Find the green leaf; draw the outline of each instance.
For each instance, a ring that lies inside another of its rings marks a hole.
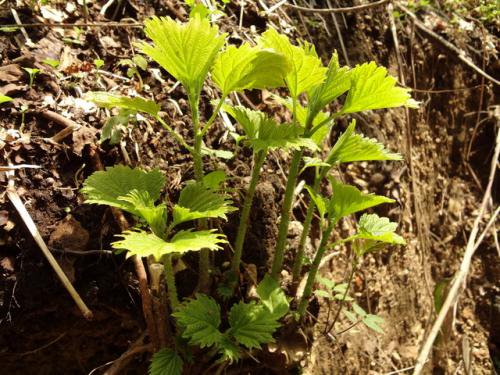
[[[331,165],[318,158],[311,157],[305,156],[304,158],[303,156],[304,165],[301,171],[302,172],[306,169],[312,167],[330,167]]]
[[[272,335],[279,326],[279,324],[276,320],[263,305],[258,305],[253,302],[249,303],[241,302],[232,306],[229,315],[229,322],[231,327],[228,332],[242,345],[249,349],[260,348],[261,344],[265,344],[274,341]]]
[[[224,150],[219,150],[211,149],[207,147],[204,145],[202,145],[201,150],[201,154],[204,156],[212,156],[217,158],[224,159],[228,160],[234,158],[234,153],[230,151]]]
[[[368,314],[363,318],[362,322],[369,328],[378,333],[384,333],[383,329],[378,325],[382,323],[383,323],[384,319],[376,315]]]
[[[101,133],[99,142],[102,143],[109,139],[109,145],[114,145],[119,143],[122,137],[123,130],[129,123],[131,115],[130,111],[126,109],[122,109],[118,115],[112,116],[108,118],[105,124],[101,129]]]
[[[165,204],[162,204],[155,206],[154,202],[147,191],[139,191],[134,189],[124,196],[118,197],[118,200],[129,203],[133,208],[137,215],[145,220],[155,234],[160,237],[165,234],[167,222],[167,209]]]
[[[210,189],[215,190],[219,189],[221,185],[225,182],[227,177],[224,171],[220,170],[216,170],[218,171],[213,171],[208,173],[204,176],[203,177],[203,185]]]
[[[117,95],[105,92],[88,92],[85,96],[86,100],[93,102],[100,107],[107,108],[117,108],[126,109],[135,112],[142,112],[147,113],[156,117],[160,109],[160,106],[152,100],[147,100],[140,97],[135,97],[131,98],[124,96]]]
[[[366,311],[362,308],[356,303],[353,303],[352,306],[355,313],[362,318],[366,317],[367,315]]]
[[[272,317],[279,319],[289,312],[289,303],[287,299],[286,295],[282,289],[277,281],[273,278],[270,275],[266,274],[263,280],[258,284],[257,289],[257,293],[262,303],[268,310]]]
[[[278,124],[271,118],[261,111],[256,111],[240,106],[232,106],[224,105],[224,110],[232,116],[242,127],[246,136],[247,141],[256,153],[260,151],[279,148],[289,150],[296,150],[302,147],[317,150],[317,145],[310,139],[301,137],[303,131],[302,127],[294,126],[291,124]]]
[[[143,70],[145,70],[147,69],[148,61],[141,55],[135,55],[132,60],[136,66]]]
[[[314,191],[310,186],[306,186],[306,190],[307,190],[316,207],[317,208],[321,218],[324,218],[327,212],[327,204],[328,206],[329,202],[327,199],[316,193]]]
[[[329,203],[328,210],[329,215],[336,220],[338,220],[343,217],[368,208],[384,203],[391,203],[395,201],[387,197],[371,194],[367,194],[363,193],[353,186],[341,183],[332,178],[330,180],[332,187],[333,193]]]
[[[221,340],[217,343],[218,351],[221,355],[223,361],[228,361],[232,363],[240,358],[241,354],[240,348],[229,338],[227,334],[223,334]]]
[[[341,112],[344,114],[376,109],[389,108],[403,106],[414,108],[418,108],[418,103],[412,99],[409,93],[409,89],[396,86],[396,79],[387,74],[387,70],[383,67],[377,66],[375,62],[371,62],[356,66],[351,71],[352,84]]]
[[[340,67],[336,51],[332,56],[329,63],[325,81],[321,84],[313,88],[309,93],[307,120],[311,122],[315,119],[319,112],[341,95],[348,91],[351,86],[351,80],[349,67]]]
[[[96,69],[100,69],[105,64],[104,60],[100,59],[94,59],[94,61],[93,61],[96,68]],[[56,60],[58,64],[57,64],[56,68],[59,64],[59,61]]]
[[[332,297],[332,296],[329,292],[322,290],[318,289],[314,291],[314,294],[318,297],[327,299],[331,299]]]
[[[60,65],[60,61],[58,60],[53,59],[49,58],[46,58],[41,62],[48,65],[55,69]]]
[[[181,357],[173,350],[164,348],[157,352],[153,355],[151,364],[150,364],[148,372],[149,375],[182,375],[183,365],[183,361]]]
[[[328,164],[332,165],[336,163],[341,163],[361,161],[386,160],[401,160],[402,158],[400,154],[391,152],[385,149],[383,145],[377,142],[377,140],[364,137],[363,135],[354,133],[356,123],[354,119],[344,133],[340,136],[326,159]]]
[[[284,78],[290,67],[286,58],[282,55],[271,50],[267,50],[257,47],[251,47],[248,43],[244,43],[240,47],[230,46],[216,58],[212,72],[212,79],[222,92],[223,96],[227,95],[231,92],[238,92],[247,89],[260,89],[280,87],[284,85]]]
[[[342,309],[343,314],[347,317],[349,321],[354,324],[357,323],[358,320],[355,314],[351,312],[346,309]]]
[[[196,294],[195,298],[190,300],[172,315],[177,319],[177,323],[184,328],[182,335],[184,338],[189,339],[190,344],[198,345],[202,348],[217,344],[222,341],[223,336],[219,329],[221,321],[220,312],[220,307],[213,298],[203,294]]]
[[[316,278],[317,282],[324,286],[328,289],[330,290],[334,290],[335,286],[335,282],[329,279],[321,277],[322,276],[317,276]]]
[[[187,184],[181,192],[178,202],[173,209],[173,225],[177,225],[183,222],[204,218],[220,218],[227,220],[226,214],[237,209],[231,206],[232,202],[226,195],[208,187],[202,182],[193,182]]]
[[[159,199],[161,191],[165,183],[165,178],[159,170],[154,170],[147,172],[138,168],[131,169],[129,166],[117,165],[113,167],[107,167],[105,171],[98,171],[94,173],[85,180],[83,187],[81,191],[86,197],[85,203],[94,204],[103,204],[122,209],[135,215],[139,215],[134,206],[120,198],[124,197],[133,191],[144,192],[148,193],[150,198],[153,202]]]
[[[284,79],[292,97],[297,98],[300,94],[305,92],[320,84],[324,81],[325,77],[326,68],[322,66],[322,63],[312,45],[304,43],[300,46],[296,46],[292,45],[286,36],[278,33],[275,29],[269,28],[262,36],[258,43],[265,48],[271,48],[285,56],[291,68]]]
[[[0,104],[14,100],[11,97],[3,95],[0,95]]]
[[[179,23],[168,17],[153,17],[145,22],[145,33],[153,42],[152,46],[143,42],[140,47],[144,53],[154,60],[176,79],[180,81],[187,91],[190,98],[195,99],[199,97],[204,81],[214,61],[217,54],[224,42],[226,34],[220,35],[217,26],[212,26],[208,20],[196,16],[185,23]]]
[[[380,217],[376,214],[363,214],[358,223],[358,232],[354,237],[358,239],[362,239],[391,244],[397,244],[404,245],[405,241],[403,238],[395,233],[397,227],[397,223],[392,222],[386,217]]]
[[[164,240],[152,233],[148,233],[140,230],[134,231],[126,231],[119,235],[123,239],[112,243],[112,247],[117,250],[124,249],[128,251],[127,258],[134,255],[141,257],[147,257],[151,255],[159,262],[164,255],[173,253],[182,254],[189,251],[198,251],[205,248],[212,250],[220,250],[222,244],[227,242],[224,235],[215,232],[215,230],[206,230],[198,231],[186,230],[180,231],[169,241]]]

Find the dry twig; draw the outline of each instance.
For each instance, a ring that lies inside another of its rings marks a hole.
[[[379,6],[387,3],[391,0],[380,0],[375,2],[371,3],[354,6],[350,7],[336,8],[323,8],[319,9],[303,7],[287,3],[286,6],[301,12],[310,13],[343,13],[359,11]]]

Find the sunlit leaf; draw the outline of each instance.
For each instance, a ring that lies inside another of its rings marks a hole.
[[[0,95],[0,104],[14,100],[11,97],[3,95]]]
[[[404,245],[405,241],[402,237],[395,233],[397,227],[397,223],[392,222],[386,217],[380,217],[376,214],[363,214],[359,220],[358,225],[358,229],[355,238],[369,240],[391,244],[397,244]]]
[[[371,62],[356,66],[351,71],[351,78],[352,82],[345,102],[340,113],[352,113],[361,111],[404,106],[414,108],[418,108],[418,103],[412,99],[409,93],[409,89],[396,86],[397,82],[395,78],[387,74],[387,70],[383,67],[377,66],[375,62]]]
[[[153,41],[152,45],[143,43],[139,46],[143,52],[154,60],[185,87],[190,97],[194,99],[199,96],[205,79],[225,39],[225,34],[219,34],[218,27],[210,24],[209,20],[196,16],[185,23],[177,22],[168,17],[153,17],[145,22],[145,34]]]
[[[212,73],[212,78],[225,97],[229,92],[242,91],[246,89],[261,89],[279,87],[284,85],[284,78],[289,68],[288,62],[284,56],[271,50],[262,49],[258,47],[251,47],[248,43],[244,43],[240,47],[230,46],[216,58]]]
[[[376,315],[371,314],[367,314],[363,319],[362,322],[369,328],[374,331],[378,333],[384,333],[383,329],[379,325],[384,322],[384,319]]]
[[[339,138],[330,152],[327,158],[327,163],[331,164],[361,161],[386,160],[401,160],[402,158],[400,154],[390,152],[381,144],[375,139],[367,138],[360,134],[354,132],[356,124],[354,119],[343,134]]]
[[[141,257],[154,256],[158,262],[164,255],[173,253],[182,254],[189,251],[198,251],[205,248],[212,250],[220,250],[222,244],[227,242],[224,235],[217,233],[213,230],[193,231],[189,230],[183,231],[179,231],[173,238],[168,241],[162,239],[154,234],[139,230],[137,231],[126,231],[119,235],[122,239],[111,244],[114,248],[127,250],[127,257],[135,255]]]
[[[153,116],[157,115],[160,109],[158,104],[151,100],[144,99],[140,97],[134,97],[132,98],[113,94],[105,92],[88,92],[85,96],[86,100],[93,102],[100,107],[105,108],[116,108],[127,109],[131,111],[148,113]]]
[[[258,43],[265,48],[270,48],[280,53],[286,57],[291,68],[284,79],[292,97],[297,98],[300,94],[305,92],[320,84],[324,81],[326,69],[317,55],[312,45],[304,43],[300,46],[296,46],[290,43],[289,39],[285,35],[279,34],[274,28],[269,28],[262,36]]]
[[[285,292],[281,288],[278,282],[273,278],[270,275],[266,274],[264,278],[258,285],[256,290],[258,295],[261,300],[262,304],[268,309],[270,315],[275,318],[278,319],[282,317],[289,312],[289,304]]]

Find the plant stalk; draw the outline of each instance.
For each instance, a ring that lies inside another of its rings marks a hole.
[[[305,313],[308,303],[309,299],[312,294],[313,287],[321,260],[324,254],[328,247],[327,245],[328,241],[333,229],[337,222],[337,220],[330,220],[328,227],[323,231],[321,240],[320,245],[317,251],[310,270],[308,276],[304,290],[303,295],[298,308],[298,314],[302,317]]]
[[[255,156],[254,166],[252,171],[251,180],[245,196],[237,234],[232,261],[232,269],[235,274],[238,274],[242,255],[244,241],[246,236],[250,212],[256,187],[259,179],[261,167],[264,163],[267,152],[263,150],[257,153]]]
[[[312,221],[314,214],[315,209],[315,205],[314,200],[310,199],[305,218],[303,224],[303,228],[300,239],[299,246],[297,252],[296,257],[294,261],[292,274],[293,276],[293,284],[298,284],[302,268],[305,249],[305,245],[310,231]],[[319,189],[321,178],[316,177],[314,183],[313,190],[316,194]]]
[[[164,264],[165,272],[165,279],[167,284],[168,292],[168,296],[171,307],[174,312],[179,305],[177,290],[175,282],[175,277],[173,269],[172,260],[172,255],[168,254],[165,258]]]
[[[290,168],[286,186],[284,199],[281,212],[281,218],[279,228],[277,243],[276,245],[274,258],[271,271],[271,276],[277,280],[279,279],[279,275],[282,269],[289,223],[295,188],[300,166],[300,162],[302,158],[302,151],[300,150],[294,152]]]

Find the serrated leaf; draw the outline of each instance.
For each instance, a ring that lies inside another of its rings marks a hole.
[[[134,97],[132,98],[113,94],[105,92],[89,92],[85,94],[85,99],[94,103],[98,106],[104,108],[115,108],[126,109],[135,112],[140,112],[147,113],[153,116],[157,115],[160,109],[160,106],[152,100],[148,100],[140,97]]]
[[[190,300],[177,311],[172,314],[177,320],[177,323],[184,328],[182,335],[184,338],[189,339],[189,343],[198,345],[202,348],[218,344],[223,340],[223,334],[218,330],[221,322],[220,307],[213,298],[203,294],[197,294],[194,299]]]
[[[395,201],[387,197],[371,194],[367,194],[363,193],[354,186],[343,184],[332,178],[330,180],[333,192],[327,209],[330,216],[336,220],[338,220],[343,217],[368,208],[384,203],[391,203]]]
[[[227,96],[231,92],[238,92],[247,89],[260,89],[280,87],[284,85],[284,78],[290,67],[287,60],[283,55],[268,49],[264,49],[257,47],[252,47],[247,43],[243,43],[240,47],[228,46],[226,50],[219,54],[216,59],[212,71],[212,79],[222,92],[223,96]]]
[[[330,167],[330,164],[329,164],[318,158],[311,157],[305,156],[304,158],[303,156],[304,165],[302,169],[302,171],[303,171],[308,168],[313,167]]]
[[[154,354],[152,358],[152,361],[149,367],[148,372],[149,375],[182,375],[183,365],[183,361],[181,357],[173,350],[164,348]]]
[[[161,191],[165,183],[165,178],[159,170],[153,170],[148,172],[138,168],[133,169],[127,166],[119,165],[111,167],[107,167],[105,171],[99,171],[95,172],[85,180],[83,187],[81,191],[86,197],[85,203],[96,204],[103,204],[122,209],[133,214],[138,215],[137,211],[130,203],[118,198],[126,196],[132,191],[147,192],[150,198],[153,202],[159,199]]]
[[[354,133],[356,123],[354,119],[343,134],[339,138],[330,152],[327,158],[327,163],[332,165],[336,163],[341,163],[361,161],[386,160],[401,160],[402,158],[400,154],[391,152],[385,149],[386,148],[375,139],[366,138],[363,135]]]
[[[277,281],[269,275],[267,273],[264,278],[258,285],[256,289],[259,297],[262,303],[268,310],[271,316],[275,318],[275,319],[279,319],[288,313],[289,309],[289,303],[287,299],[286,295],[282,289]]]
[[[296,150],[302,148],[317,149],[317,145],[310,139],[301,137],[303,131],[302,127],[291,125],[293,124],[278,124],[271,118],[261,111],[256,111],[240,106],[230,106],[226,105],[222,108],[229,114],[242,126],[248,143],[253,149],[255,153],[265,150],[279,148]]]
[[[327,212],[327,207],[329,203],[327,199],[316,193],[314,191],[311,187],[307,186],[306,185],[306,190],[307,190],[316,207],[317,208],[321,218],[324,218]]]
[[[312,45],[304,43],[300,46],[292,45],[286,36],[278,33],[275,29],[269,28],[262,36],[258,43],[265,48],[270,48],[284,55],[291,67],[285,78],[285,81],[292,97],[297,98],[300,94],[305,92],[320,84],[324,81],[326,69],[317,55]]]
[[[220,218],[227,220],[226,214],[237,209],[231,206],[232,202],[226,195],[208,187],[202,182],[193,182],[187,184],[181,192],[178,202],[173,209],[173,225],[177,225],[183,222],[204,218]]]
[[[345,102],[340,113],[344,114],[370,110],[403,106],[417,109],[418,105],[411,97],[408,89],[396,86],[397,80],[393,77],[388,75],[387,70],[383,67],[377,66],[375,62],[371,62],[358,65],[351,70],[351,77],[352,83]]]
[[[378,325],[382,323],[383,323],[384,319],[376,315],[368,314],[363,318],[362,322],[369,328],[378,333],[384,333],[383,329]]]
[[[187,91],[190,98],[194,99],[199,96],[205,79],[225,39],[225,34],[219,34],[218,27],[212,24],[206,19],[196,16],[185,23],[180,23],[173,20],[169,17],[153,17],[145,22],[145,34],[153,41],[152,46],[143,42],[140,46],[141,50],[155,61],[176,79],[180,81]]]
[[[154,202],[147,191],[139,191],[134,189],[124,196],[118,197],[118,200],[129,203],[138,216],[145,220],[146,222],[157,236],[163,236],[166,230],[167,220],[167,209],[165,204],[162,204],[155,206]]]
[[[8,102],[14,100],[10,97],[5,95],[0,95],[0,104]]]
[[[254,302],[248,303],[241,302],[232,306],[229,315],[229,322],[231,327],[229,333],[242,345],[249,349],[260,348],[261,344],[265,344],[274,341],[272,335],[279,326],[277,321],[264,306],[255,304]]]
[[[142,257],[147,257],[151,255],[159,262],[164,255],[173,253],[182,254],[189,251],[198,251],[205,248],[212,250],[220,250],[222,244],[227,242],[224,235],[217,233],[213,230],[194,231],[188,230],[180,231],[168,241],[164,240],[152,233],[148,233],[140,230],[134,231],[126,231],[119,235],[122,239],[112,243],[112,247],[116,250],[123,249],[127,250],[127,257],[135,255]]]
[[[203,177],[203,185],[210,189],[216,190],[220,188],[221,184],[225,182],[227,177],[224,171],[220,170],[216,170],[218,171],[213,171],[208,173],[204,176]]]
[[[321,84],[313,88],[309,93],[307,120],[311,122],[315,119],[319,112],[341,95],[348,91],[351,86],[351,80],[349,67],[340,67],[336,51],[332,56],[329,63],[325,81]]]
[[[240,348],[234,343],[230,339],[227,334],[224,334],[219,342],[217,343],[218,351],[221,355],[221,360],[226,361],[232,363],[240,358],[241,354]]]
[[[397,227],[397,223],[391,222],[387,217],[380,217],[376,214],[363,214],[358,223],[358,230],[355,236],[357,239],[361,239],[393,244],[405,245],[405,241],[403,238],[395,233]]]

